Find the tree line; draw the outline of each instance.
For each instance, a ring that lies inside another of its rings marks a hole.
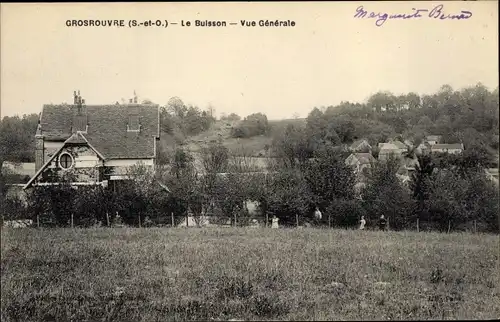
[[[195,168],[193,156],[185,150],[177,149],[169,158],[168,166],[162,166],[154,172],[141,165],[130,168],[129,175],[133,180],[121,182],[117,189],[98,187],[70,187],[70,177],[60,185],[49,187],[36,187],[29,193],[26,206],[12,197],[2,208],[4,214],[19,214],[25,218],[43,220],[44,225],[68,226],[70,213],[75,225],[87,226],[99,221],[105,224],[114,221],[117,212],[125,224],[136,226],[170,224],[173,217],[176,225],[184,220],[188,212],[197,220],[208,217],[214,223],[228,223],[247,226],[252,218],[261,221],[275,214],[283,226],[295,226],[298,217],[303,225],[355,228],[361,216],[365,217],[370,227],[382,215],[390,219],[390,228],[394,230],[415,229],[415,222],[419,220],[421,230],[472,230],[473,225],[480,231],[498,233],[498,187],[487,178],[480,164],[468,161],[463,156],[431,155],[419,156],[420,164],[408,183],[403,183],[397,174],[401,163],[395,158],[373,162],[364,185],[359,186],[356,175],[351,167],[345,164],[345,154],[328,146],[317,149],[313,157],[292,163],[283,158],[270,158],[267,173],[260,172],[249,162],[233,156],[221,142],[206,147],[202,153],[202,169]],[[257,201],[259,205],[258,214],[249,214],[243,203],[248,200]],[[320,218],[314,217],[314,211],[317,207],[324,215]]]
[[[271,136],[275,141],[282,141],[284,136],[291,136],[295,138],[293,144],[296,148],[303,147],[306,154],[311,155],[316,148],[326,144],[333,145],[348,144],[357,139],[364,138],[374,145],[392,138],[403,140],[421,141],[425,135],[441,135],[443,143],[463,143],[466,149],[479,150],[493,158],[498,153],[499,143],[499,96],[498,87],[491,91],[480,83],[457,91],[448,85],[443,85],[435,94],[421,95],[414,93],[397,95],[386,91],[373,94],[363,103],[342,102],[336,106],[317,107],[312,110],[304,122],[294,122],[293,124],[277,123],[271,126],[265,113],[254,113],[243,118],[234,113],[219,118],[224,121],[237,122],[232,126],[231,135],[238,138],[248,138],[261,135]],[[162,132],[173,135],[178,143],[183,143],[187,137],[199,134],[209,129],[216,121],[215,109],[210,106],[205,111],[196,106],[186,105],[179,97],[173,97],[161,108],[160,119]],[[34,140],[38,119],[37,113],[23,116],[5,117],[0,121],[0,161],[34,162],[35,146]]]
[[[490,91],[481,84],[477,85],[457,91],[446,85],[433,95],[420,96],[414,93],[397,96],[388,92],[380,92],[371,96],[365,104],[342,102],[339,105],[313,109],[309,114],[304,125],[294,124],[275,132],[274,139],[282,142],[287,138],[293,138],[293,140],[288,139],[289,149],[295,149],[297,154],[311,156],[316,149],[324,145],[337,146],[343,144],[349,144],[358,139],[365,138],[376,149],[377,143],[386,142],[390,139],[409,140],[417,146],[428,135],[440,135],[443,143],[463,143],[466,150],[476,150],[493,162],[498,159],[499,137],[499,94],[497,89]]]

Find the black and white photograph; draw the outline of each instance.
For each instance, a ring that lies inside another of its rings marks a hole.
[[[499,114],[498,1],[426,1],[250,2],[204,2],[0,3],[0,109],[1,321],[339,321],[500,320]]]

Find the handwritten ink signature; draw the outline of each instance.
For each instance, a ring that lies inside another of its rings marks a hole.
[[[444,6],[440,4],[431,9],[420,9],[412,8],[412,13],[395,14],[381,13],[370,12],[366,11],[363,6],[359,6],[356,10],[356,15],[355,13],[354,18],[370,18],[375,19],[375,25],[379,27],[383,25],[388,19],[410,19],[426,17],[434,19],[446,20],[447,19],[454,19],[459,20],[464,19],[468,19],[472,16],[472,12],[463,10],[458,14],[445,14],[443,11]],[[423,15],[420,13],[428,13],[427,15]]]

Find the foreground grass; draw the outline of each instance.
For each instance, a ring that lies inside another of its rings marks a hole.
[[[306,229],[302,230],[287,230],[220,228],[208,229],[115,229],[1,230],[1,321],[88,320],[153,321],[230,319],[253,320],[320,320],[491,319],[500,317],[499,262],[499,237],[488,235],[378,232]]]

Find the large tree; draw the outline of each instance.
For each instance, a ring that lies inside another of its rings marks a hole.
[[[16,116],[10,117],[4,117],[0,122],[0,168],[4,161],[21,162],[34,162],[35,148],[35,137],[38,121],[38,114],[31,114],[29,115],[23,115],[23,117]]]
[[[330,147],[326,147],[316,151],[313,159],[308,162],[305,173],[305,177],[312,195],[314,203],[323,211],[332,203],[339,199],[354,199],[355,195],[354,189],[355,181],[355,177],[351,168],[346,165],[344,155]]]
[[[402,229],[408,227],[412,222],[412,214],[410,210],[412,206],[410,191],[402,183],[397,174],[400,164],[399,160],[391,157],[386,161],[380,161],[374,164],[369,174],[367,185],[362,191],[363,204],[367,215],[368,222],[375,222],[382,215],[389,219],[391,228],[396,229]]]
[[[304,165],[307,159],[311,157],[313,149],[311,148],[309,139],[305,128],[299,125],[289,124],[285,129],[285,130],[275,135],[272,145],[272,152],[276,162],[275,166],[280,167],[294,168],[295,167]]]

